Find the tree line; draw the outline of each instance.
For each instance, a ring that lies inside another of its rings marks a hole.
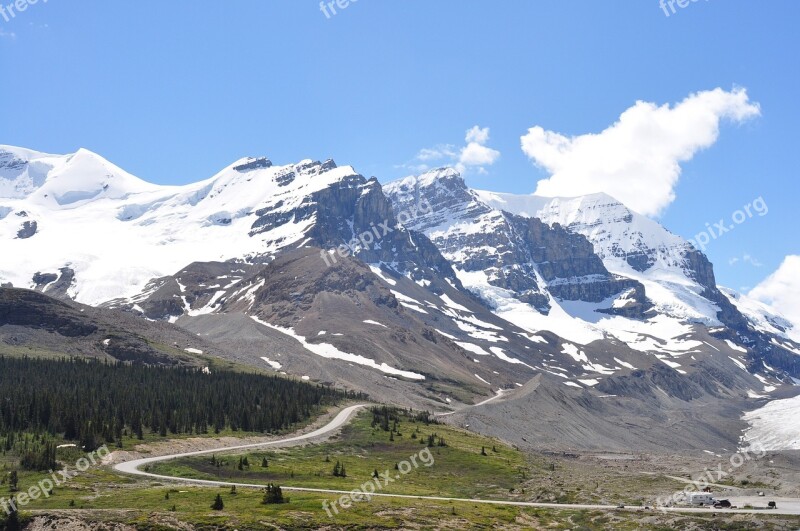
[[[15,434],[29,433],[46,434],[77,442],[88,452],[104,444],[118,442],[126,435],[141,439],[148,433],[161,435],[218,433],[223,430],[269,433],[285,430],[309,418],[322,407],[346,398],[364,398],[361,394],[340,392],[324,386],[289,380],[282,377],[219,371],[206,375],[195,369],[154,367],[93,360],[73,359],[50,360],[0,357],[0,441],[11,447],[8,439],[20,439]]]

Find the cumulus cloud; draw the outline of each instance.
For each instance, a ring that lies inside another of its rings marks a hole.
[[[401,166],[409,169],[421,172],[428,170],[434,165],[452,165],[463,174],[473,168],[477,173],[482,175],[487,173],[486,166],[491,166],[499,159],[501,152],[486,146],[490,138],[490,131],[488,127],[482,128],[476,125],[467,131],[465,137],[466,146],[460,147],[450,144],[444,144],[431,148],[426,148],[419,151],[412,162]]]
[[[600,192],[608,193],[640,213],[657,216],[675,199],[675,189],[681,173],[681,163],[691,160],[697,152],[713,145],[718,138],[721,120],[739,123],[760,115],[759,103],[751,102],[745,88],[728,91],[717,89],[693,94],[674,106],[639,101],[621,115],[618,121],[600,133],[569,137],[537,126],[530,129],[521,139],[522,150],[537,165],[551,174],[549,178],[539,181],[535,194],[549,197],[582,195]]]
[[[481,145],[483,145],[487,143],[489,139],[489,128],[481,128],[477,125],[467,131],[465,139],[468,143],[475,143]]]
[[[800,255],[788,255],[778,270],[750,291],[749,296],[770,305],[786,317],[796,328],[800,330]]]

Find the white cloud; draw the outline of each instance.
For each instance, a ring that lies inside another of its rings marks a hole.
[[[476,143],[482,145],[486,144],[489,139],[489,128],[481,128],[477,125],[467,131],[465,140],[469,143]]]
[[[691,160],[697,152],[713,145],[719,136],[720,122],[724,119],[739,123],[761,114],[759,104],[750,101],[746,89],[736,89],[730,92],[718,88],[691,95],[677,105],[661,105],[640,101],[624,112],[616,123],[599,133],[568,137],[538,126],[531,128],[521,139],[522,150],[536,165],[551,173],[550,178],[539,181],[535,194],[551,197],[560,196],[575,196],[601,192],[608,193],[643,215],[658,215],[676,198],[674,190],[681,173],[681,163]]]
[[[1,29],[0,30],[0,38],[4,38],[12,40],[16,39],[16,34],[13,32],[7,32]]]
[[[462,149],[459,158],[459,163],[465,166],[481,166],[492,165],[500,157],[500,152],[491,148],[485,146],[476,142],[470,142],[467,146]]]
[[[800,330],[800,255],[788,255],[778,270],[750,291],[748,295],[752,298],[759,300],[773,307],[791,322]]]
[[[749,254],[745,254],[740,257],[733,257],[728,261],[729,265],[734,265],[740,262],[746,263],[751,265],[751,266],[759,268],[764,265],[756,258]]]
[[[440,160],[444,158],[452,158],[457,155],[455,146],[449,145],[442,145],[434,148],[424,148],[416,155],[416,160],[423,161],[427,161]]]
[[[431,165],[452,165],[463,174],[473,167],[478,174],[483,175],[488,173],[485,167],[493,164],[500,158],[501,152],[486,146],[490,137],[490,131],[488,127],[482,128],[476,125],[467,131],[465,137],[466,146],[459,148],[451,144],[446,144],[420,150],[415,157],[414,163],[401,166],[405,168],[420,172],[430,169]]]

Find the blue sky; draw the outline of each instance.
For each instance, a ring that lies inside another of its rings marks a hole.
[[[798,65],[800,4],[793,1],[715,0],[692,2],[666,17],[657,0],[583,1],[572,0],[487,2],[360,0],[328,19],[315,0],[208,2],[106,2],[42,0],[7,21],[0,17],[0,101],[4,102],[0,128],[0,142],[63,154],[85,146],[148,181],[179,184],[205,178],[242,156],[267,155],[277,163],[332,157],[384,182],[412,173],[421,150],[448,147],[457,155],[466,144],[465,133],[475,126],[489,129],[471,137],[497,154],[491,164],[467,166],[465,176],[471,187],[530,194],[551,172],[536,166],[521,148],[521,137],[534,125],[569,137],[604,131],[639,100],[673,105],[702,90],[746,88],[750,103],[760,105],[760,115],[743,120],[722,120],[718,139],[684,163],[673,201],[660,210],[659,222],[688,239],[761,196],[769,207],[767,216],[754,216],[708,245],[707,252],[715,264],[719,282],[737,289],[754,286],[777,268],[787,255],[800,254],[796,222],[797,183]]]

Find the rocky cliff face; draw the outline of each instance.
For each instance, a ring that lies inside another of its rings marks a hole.
[[[409,227],[426,234],[448,260],[464,273],[485,272],[491,285],[509,290],[521,301],[531,305],[544,314],[550,309],[550,296],[571,301],[601,302],[632,289],[636,304],[627,307],[629,315],[644,311],[647,307],[643,287],[635,281],[619,279],[610,274],[590,243],[584,236],[569,231],[557,224],[551,226],[535,218],[521,216],[493,209],[468,188],[462,178],[454,170],[443,169],[389,184],[384,189],[393,202],[397,213],[421,201],[431,205],[431,212],[410,221]]]

